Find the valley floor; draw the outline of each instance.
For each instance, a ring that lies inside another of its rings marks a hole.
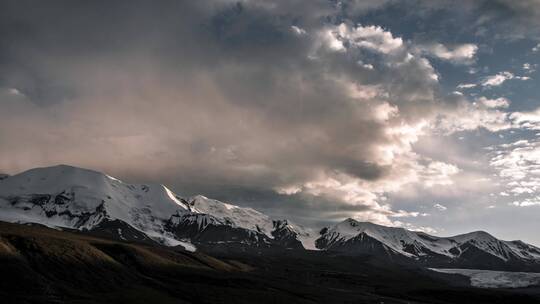
[[[469,277],[471,282],[471,285],[475,287],[492,288],[519,288],[523,287],[536,286],[540,285],[540,273],[522,272],[497,271],[489,270],[467,269],[438,269],[432,268],[432,270],[439,272],[453,274],[460,274]]]
[[[0,222],[0,303],[237,303],[516,303],[540,303],[540,288],[496,289],[470,288],[468,277],[452,274],[440,273],[405,265],[396,265],[366,257],[339,257],[320,252],[283,251],[265,252],[224,252],[194,253],[175,248],[121,242],[39,227],[4,223]]]

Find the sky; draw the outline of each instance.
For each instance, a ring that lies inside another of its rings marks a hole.
[[[256,209],[276,217],[318,229],[348,218],[417,230],[444,236],[483,229],[504,240],[520,239],[540,246],[540,81],[540,1],[536,0],[400,0],[338,0],[90,1],[8,1],[0,1],[0,170],[11,175],[35,167],[67,164],[98,170],[132,183],[164,183],[180,195],[200,194]]]

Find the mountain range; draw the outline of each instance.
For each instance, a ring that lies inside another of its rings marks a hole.
[[[0,220],[8,222],[41,224],[46,226],[81,231],[126,241],[155,242],[169,246],[181,246],[188,250],[194,251],[197,245],[210,245],[245,246],[260,248],[276,247],[285,248],[304,248],[302,241],[310,238],[309,232],[301,226],[291,224],[286,220],[274,219],[251,208],[244,208],[207,198],[201,195],[185,198],[179,196],[162,184],[128,184],[106,174],[91,170],[64,165],[43,168],[36,168],[0,180]]]
[[[411,231],[403,228],[382,226],[367,222],[360,222],[353,219],[348,219],[332,227],[322,228],[320,237],[316,241],[317,248],[348,255],[366,254],[380,256],[385,256],[390,259],[413,262],[430,267],[471,268],[509,270],[524,270],[528,271],[540,269],[540,248],[520,241],[507,241],[499,240],[485,231],[477,231],[450,237],[439,237],[420,232]]]
[[[475,268],[499,270],[540,270],[540,248],[520,241],[502,241],[483,231],[478,231],[451,237],[438,237],[401,228],[383,226],[371,223],[347,219],[333,226],[324,228],[318,233],[284,219],[274,219],[251,208],[244,208],[202,196],[181,197],[162,184],[128,184],[106,174],[91,170],[64,165],[50,167],[33,169],[11,176],[3,175],[0,179],[0,221],[16,223],[34,224],[132,242],[155,243],[194,251],[200,248],[211,251],[222,250],[320,250],[332,255],[362,256],[369,255],[398,262],[411,263],[429,267],[464,268]]]

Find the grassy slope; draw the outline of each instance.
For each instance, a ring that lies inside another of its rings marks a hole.
[[[202,253],[192,253],[165,247],[120,242],[40,227],[4,223],[0,222],[0,303],[382,303],[527,303],[540,302],[539,292],[532,289],[513,291],[499,291],[465,288],[463,278],[458,276],[441,276],[435,279],[427,272],[413,268],[401,267],[363,258],[338,258],[326,256],[322,253],[270,253],[262,255],[236,254],[222,254],[218,259]],[[439,278],[446,278],[455,283],[453,288]]]

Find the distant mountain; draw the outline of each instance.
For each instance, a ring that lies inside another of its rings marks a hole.
[[[334,226],[322,229],[320,238],[316,239],[316,247],[331,252],[349,255],[371,255],[384,256],[397,261],[410,261],[432,267],[455,267],[489,269],[540,270],[540,248],[518,241],[502,241],[483,231],[478,231],[451,237],[440,237],[432,236],[422,232],[416,232],[400,228],[382,226],[367,222],[360,222],[353,219],[348,219]]]
[[[32,169],[22,173],[0,179],[0,221],[39,224],[64,230],[70,230],[120,240],[163,244],[169,246],[180,246],[193,252],[197,247],[220,252],[229,250],[290,249],[319,249],[331,254],[354,256],[369,255],[398,262],[413,263],[423,266],[445,268],[474,268],[498,270],[509,270],[540,271],[540,248],[518,241],[502,241],[485,232],[479,231],[451,237],[437,237],[400,228],[389,227],[348,219],[332,227],[323,228],[318,236],[307,229],[283,219],[274,219],[251,208],[243,208],[199,195],[186,198],[179,196],[163,185],[157,184],[128,184],[108,175],[95,171],[64,165]]]
[[[243,208],[199,195],[184,201],[191,211],[186,213],[181,210],[171,216],[166,223],[166,229],[181,239],[189,239],[196,244],[217,246],[244,246],[265,248],[274,247],[279,247],[295,249],[304,249],[303,240],[310,235],[303,227],[289,224],[286,220],[273,220],[268,216],[251,208]],[[306,241],[305,246],[310,247]]]
[[[251,208],[243,208],[201,196],[185,198],[179,196],[163,185],[157,184],[127,184],[115,178],[99,172],[65,165],[33,169],[0,180],[0,221],[41,224],[51,227],[67,228],[122,240],[133,241],[156,242],[170,246],[181,246],[188,250],[194,250],[196,245],[208,245],[225,244],[232,246],[303,248],[301,240],[311,237],[309,233],[300,226],[290,224],[286,221],[275,220]]]

